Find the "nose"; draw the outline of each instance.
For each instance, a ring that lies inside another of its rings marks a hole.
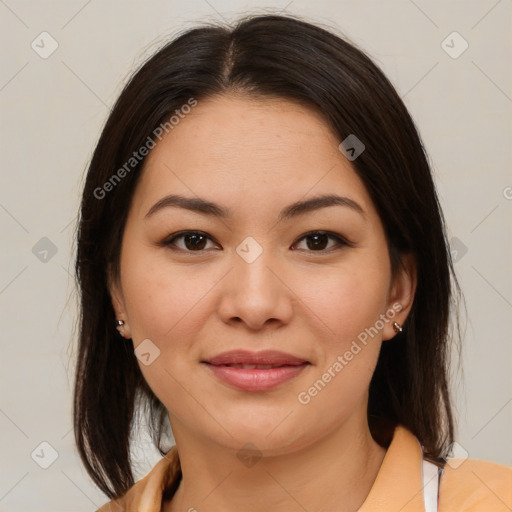
[[[260,330],[266,328],[277,328],[290,322],[293,312],[294,295],[287,281],[282,268],[268,250],[264,250],[253,262],[247,261],[236,252],[233,256],[234,267],[222,281],[221,298],[219,303],[218,312],[223,321],[230,324],[243,323],[250,330]]]

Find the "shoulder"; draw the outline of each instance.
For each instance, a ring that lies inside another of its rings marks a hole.
[[[140,501],[143,494],[149,478],[149,474],[145,477],[137,482],[131,487],[127,491],[124,495],[114,500],[107,502],[95,512],[130,512],[137,509],[133,507]]]
[[[145,477],[138,481],[122,496],[105,504],[95,512],[134,512],[142,510],[145,512],[160,512],[163,495],[166,490],[172,490],[177,486],[181,474],[181,470],[175,445],[151,470]]]
[[[461,459],[455,458],[449,460],[445,466],[440,482],[439,491],[439,512],[458,510],[470,512],[475,512],[483,510],[491,510],[495,512],[507,512],[512,510],[512,467],[488,461],[472,459]]]

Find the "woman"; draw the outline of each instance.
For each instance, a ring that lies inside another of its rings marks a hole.
[[[75,387],[75,433],[80,454],[91,477],[111,500],[100,511],[303,510],[355,511],[508,510],[512,505],[511,468],[489,462],[459,459],[446,461],[455,437],[448,380],[449,328],[458,290],[445,235],[443,218],[426,156],[412,119],[389,81],[362,51],[327,30],[288,16],[256,16],[240,21],[236,28],[202,27],[183,33],[148,60],[125,87],[106,124],[90,163],[81,208],[76,267],[82,302],[80,344]],[[164,457],[145,478],[135,484],[130,461],[130,433],[143,406],[148,405],[152,436]],[[161,447],[168,419],[176,444],[169,451]]]

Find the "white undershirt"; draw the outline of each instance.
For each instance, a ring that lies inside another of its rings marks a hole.
[[[440,474],[439,469],[436,465],[426,460],[423,460],[422,470],[423,478],[423,493],[426,512],[437,512],[438,508],[438,491]]]

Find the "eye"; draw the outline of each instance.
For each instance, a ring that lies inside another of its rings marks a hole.
[[[328,240],[331,239],[338,241],[338,246],[352,246],[352,244],[347,240],[339,235],[325,231],[313,231],[302,236],[298,241],[305,240],[311,240],[311,243],[306,242],[306,247],[309,252],[329,252],[332,246],[326,250],[326,243],[328,246]]]
[[[173,250],[180,250],[184,252],[205,252],[208,241],[214,241],[211,237],[204,232],[196,231],[183,231],[172,235],[158,244],[162,246],[169,247]],[[333,246],[326,248],[326,243],[330,239],[336,241],[338,246],[353,246],[353,244],[343,237],[339,235],[325,231],[312,231],[302,236],[296,244],[292,248],[298,244],[301,240],[312,241],[306,244],[306,250],[309,252],[330,252],[333,248]],[[184,241],[181,246],[176,242],[180,240]]]
[[[165,246],[175,246],[179,250],[187,252],[202,252],[205,248],[206,243],[208,240],[212,240],[209,236],[202,232],[198,231],[186,231],[171,235],[159,245]],[[182,239],[184,246],[179,247],[176,243],[176,241]],[[170,248],[174,250],[174,247]]]

